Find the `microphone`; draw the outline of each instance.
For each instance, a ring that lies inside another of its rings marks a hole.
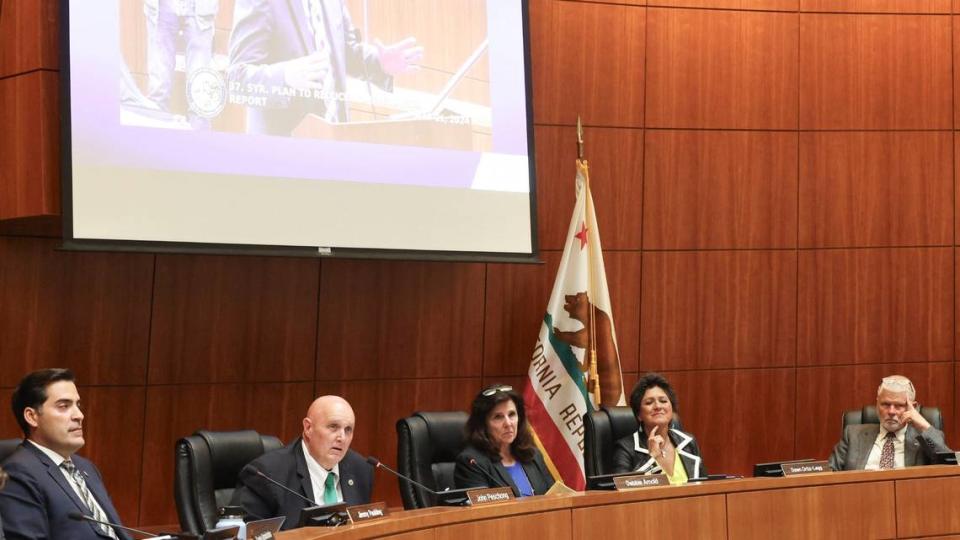
[[[381,468],[386,470],[398,477],[405,480],[434,495],[438,495],[442,492],[438,492],[411,478],[396,471],[380,462],[376,457],[368,456],[366,461],[375,468]]]
[[[116,530],[122,530],[134,532],[149,538],[162,539],[173,539],[174,537],[170,535],[158,535],[148,532],[130,527],[128,527],[113,523],[99,520],[79,512],[71,512],[67,514],[69,518],[76,521],[87,521],[102,525],[106,525]]]
[[[491,483],[491,487],[504,487],[500,481],[493,478],[488,472],[481,468],[474,458],[470,458],[468,463],[474,470],[478,471],[484,475]]]
[[[269,482],[294,495],[302,499],[307,502],[312,506],[322,506],[315,501],[293,490],[263,473],[258,469],[249,465],[244,468],[248,469],[257,475],[263,478]]]

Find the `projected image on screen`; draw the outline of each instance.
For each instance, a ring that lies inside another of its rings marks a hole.
[[[66,2],[69,12],[72,227],[73,239],[532,254],[534,248],[528,67],[525,63],[524,0],[114,0],[115,9],[83,9],[75,2]]]
[[[403,2],[376,2],[372,14],[368,5],[356,18],[343,0],[145,0],[142,5],[124,4],[132,13],[123,13],[119,30],[126,64],[145,64],[146,76],[131,89],[145,99],[122,104],[122,125],[178,129],[208,130],[487,151],[490,147],[490,109],[485,0],[447,3],[451,15],[468,14],[475,23],[454,23],[439,16],[411,22],[401,9]],[[437,50],[426,51],[413,31],[425,36]]]

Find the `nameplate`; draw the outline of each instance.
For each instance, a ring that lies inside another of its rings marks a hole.
[[[791,463],[785,463],[781,465],[784,476],[788,476],[804,474],[830,472],[832,471],[828,463],[825,459],[824,461],[818,461]]]
[[[654,475],[625,475],[612,478],[617,491],[630,490],[649,487],[661,486],[665,486],[669,485],[669,478],[664,474],[658,474]]]
[[[385,502],[370,503],[372,504],[349,506],[347,510],[352,522],[355,523],[374,520],[388,517],[389,511]]]
[[[486,488],[471,490],[467,491],[467,495],[471,505],[478,505],[502,502],[508,501],[514,498],[513,490],[509,487],[498,487],[494,488]]]

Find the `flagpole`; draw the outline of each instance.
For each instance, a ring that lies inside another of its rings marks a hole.
[[[602,397],[597,362],[596,337],[595,292],[594,275],[592,265],[593,259],[592,254],[593,242],[587,241],[587,271],[588,281],[589,331],[588,368],[588,389],[593,396],[597,409],[601,405]],[[586,206],[586,222],[591,223],[596,221],[589,218],[593,215],[592,196],[590,189],[589,170],[588,162],[584,157],[584,148],[583,131],[581,119],[578,114],[577,129],[577,163],[582,169],[584,175]]]

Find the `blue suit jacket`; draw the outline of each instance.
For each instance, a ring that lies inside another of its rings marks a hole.
[[[26,441],[2,464],[9,477],[5,490],[0,491],[0,513],[6,540],[34,539],[65,540],[99,540],[107,538],[96,524],[69,519],[68,513],[77,512],[92,515],[80,499],[61,471],[48,456]],[[120,524],[119,517],[110,499],[99,472],[90,461],[75,454],[72,460],[85,477],[86,485],[106,513],[109,521]],[[118,538],[127,540],[131,538],[121,531],[116,531]]]
[[[242,506],[249,517],[257,519],[287,516],[282,529],[287,530],[297,526],[301,509],[311,506],[306,501],[271,484],[251,471],[256,468],[266,475],[311,500],[316,500],[301,443],[302,439],[298,438],[286,447],[268,452],[255,460],[242,470],[238,479],[237,487],[232,496],[230,506]],[[339,464],[340,478],[339,482],[344,500],[349,506],[370,503],[373,480],[372,467],[356,451],[350,450]]]

